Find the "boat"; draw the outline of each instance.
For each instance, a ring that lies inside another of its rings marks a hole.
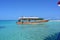
[[[43,18],[35,17],[19,17],[18,22],[17,20],[17,24],[38,24],[50,21],[48,20],[44,20]]]

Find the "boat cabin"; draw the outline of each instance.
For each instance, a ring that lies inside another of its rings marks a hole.
[[[43,22],[47,22],[49,20],[44,20],[43,18],[35,17],[19,17],[18,22],[16,23],[21,24],[34,24]]]
[[[24,17],[22,18],[21,18],[17,21],[20,22],[34,22],[39,20],[43,20],[43,18],[33,17]]]

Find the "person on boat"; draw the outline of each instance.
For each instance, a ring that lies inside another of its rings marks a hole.
[[[22,20],[22,25],[24,23]]]

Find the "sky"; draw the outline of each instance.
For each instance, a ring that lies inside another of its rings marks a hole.
[[[24,16],[36,16],[47,19],[60,19],[60,7],[58,6],[57,5],[58,0],[0,0],[0,20],[17,20],[19,18],[17,17]]]

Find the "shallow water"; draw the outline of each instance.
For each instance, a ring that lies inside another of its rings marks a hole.
[[[16,24],[16,21],[12,20],[0,20],[0,40],[50,40],[45,38],[50,37],[53,35],[56,35],[54,34],[60,32],[60,22],[58,21],[50,21],[46,23],[40,24],[33,24],[35,25],[31,24],[25,25],[20,25]],[[53,40],[53,39],[52,38],[52,40]],[[55,40],[55,39],[54,38],[54,40]]]

